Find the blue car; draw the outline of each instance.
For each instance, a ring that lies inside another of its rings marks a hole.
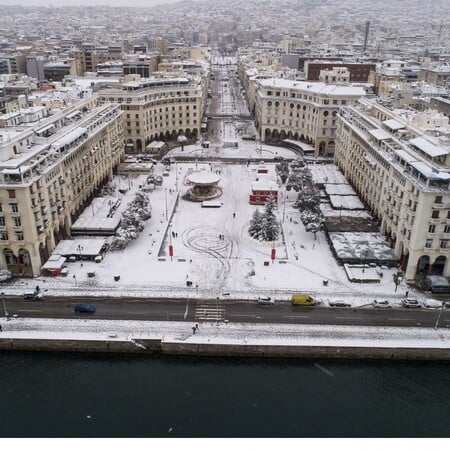
[[[74,312],[77,313],[94,313],[96,310],[95,306],[87,304],[79,304],[74,307]]]

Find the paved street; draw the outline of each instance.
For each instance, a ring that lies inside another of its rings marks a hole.
[[[384,309],[374,309],[371,305],[357,308],[305,307],[294,306],[287,302],[280,302],[272,306],[262,306],[253,301],[218,300],[220,301],[157,299],[124,299],[80,298],[76,300],[60,298],[37,301],[26,301],[9,297],[6,302],[8,314],[12,316],[25,317],[83,318],[116,320],[121,319],[127,320],[209,322],[223,321],[234,322],[263,323],[361,325],[377,326],[434,327],[439,316],[439,325],[446,328],[450,327],[450,310],[428,309],[423,308],[415,309],[394,308]],[[95,314],[75,314],[72,307],[81,302],[94,304],[97,310]]]

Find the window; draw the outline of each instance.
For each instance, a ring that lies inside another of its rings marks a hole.
[[[442,204],[442,196],[436,196],[435,199],[435,203],[438,204]]]
[[[5,219],[2,217],[0,217],[0,226],[5,226]]]
[[[21,219],[19,218],[14,218],[14,226],[19,227],[21,226]]]
[[[16,197],[16,195],[15,190],[7,190],[8,194],[8,197],[11,198],[11,199]]]
[[[12,203],[11,205],[10,203],[11,209],[11,211],[17,213],[18,211],[18,205],[16,203]]]
[[[444,233],[450,233],[450,225],[446,225],[444,228]]]
[[[436,226],[434,225],[430,225],[428,229],[428,232],[431,233],[435,233],[436,229]]]
[[[433,239],[427,239],[425,244],[425,248],[432,248],[433,244]]]
[[[21,241],[25,240],[24,239],[23,233],[21,232],[16,232],[15,234],[16,240]]]
[[[441,240],[440,243],[440,248],[441,248],[445,249],[450,247],[450,240]]]
[[[8,233],[4,232],[0,232],[0,240],[5,241],[9,240],[8,239]]]
[[[439,211],[437,210],[433,210],[432,212],[432,216],[430,216],[434,219],[438,219],[439,217]]]

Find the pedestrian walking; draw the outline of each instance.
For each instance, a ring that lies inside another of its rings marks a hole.
[[[195,326],[195,328],[198,332],[199,328],[198,322]]]
[[[233,218],[235,218],[236,214],[237,213],[233,212]]]
[[[405,297],[408,298],[409,293],[408,289],[405,293]]]
[[[194,325],[192,328],[193,334],[197,333],[196,332],[196,328]]]
[[[0,332],[4,331],[2,330],[2,326],[0,324]]]

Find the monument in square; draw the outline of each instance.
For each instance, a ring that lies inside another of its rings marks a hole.
[[[200,202],[215,199],[222,195],[222,189],[218,185],[221,179],[219,175],[213,172],[204,170],[199,170],[201,171],[194,172],[187,176],[187,181],[192,187],[188,190],[187,197],[190,201]]]

